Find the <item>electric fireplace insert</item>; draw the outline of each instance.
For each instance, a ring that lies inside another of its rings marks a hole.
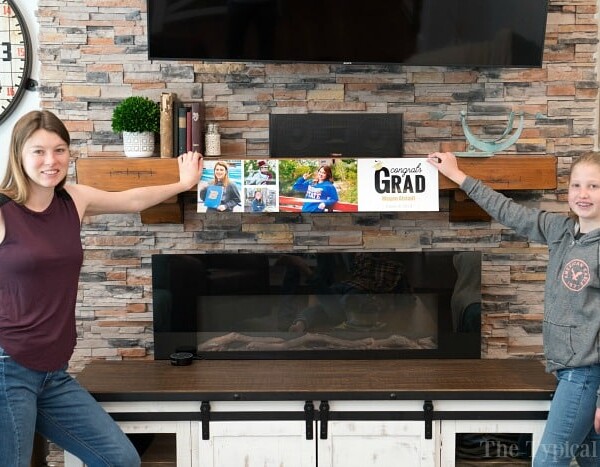
[[[251,358],[283,359],[296,358],[480,358],[481,253],[465,251],[385,252],[262,253],[158,254],[152,256],[152,273],[155,359],[168,359],[173,352],[188,351],[200,358],[228,359]]]

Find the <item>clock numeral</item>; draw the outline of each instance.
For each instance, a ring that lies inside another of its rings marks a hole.
[[[2,60],[5,61],[11,61],[12,59],[11,46],[10,42],[3,42],[1,43],[2,49]]]
[[[30,72],[31,50],[30,37],[27,30],[27,25],[20,11],[17,0],[0,0],[0,122],[4,121],[7,116],[15,109],[19,101],[24,95],[26,90],[34,88],[37,83],[29,78]]]

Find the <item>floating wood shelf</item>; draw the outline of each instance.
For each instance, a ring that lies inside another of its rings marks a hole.
[[[108,191],[119,191],[141,186],[158,185],[172,183],[178,180],[178,166],[176,158],[154,158],[141,159],[119,158],[79,158],[76,163],[77,182]],[[497,190],[536,190],[555,189],[557,185],[556,157],[544,155],[498,155],[490,158],[459,158],[459,167],[466,173],[485,182],[489,186]],[[485,220],[488,216],[457,190],[458,186],[440,174],[439,183],[439,190],[456,190],[455,196],[451,200],[451,221]],[[183,223],[182,205],[178,198],[174,198],[162,204],[142,212],[142,223]]]
[[[542,155],[527,156],[523,155],[500,155],[487,158],[458,158],[459,166],[465,173],[483,181],[487,185],[499,191],[508,190],[552,190],[557,188],[557,171],[556,158],[552,156]],[[465,195],[462,191],[458,190],[458,186],[440,174],[439,185],[440,190],[455,190],[453,195],[450,199],[450,222],[489,221],[489,215]]]
[[[137,187],[161,185],[177,182],[179,179],[177,159],[173,158],[142,158],[138,159],[120,158],[81,158],[76,161],[76,175],[78,183],[84,184],[107,191],[121,191]],[[146,224],[173,223],[183,223],[183,207],[179,197],[173,197],[165,202],[141,212],[141,221]]]

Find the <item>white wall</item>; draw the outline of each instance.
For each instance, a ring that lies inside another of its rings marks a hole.
[[[8,158],[8,149],[11,131],[14,124],[18,118],[28,111],[39,108],[39,93],[32,91],[27,91],[16,108],[7,120],[3,121],[0,125],[0,180],[4,175]],[[33,54],[32,69],[31,77],[39,82],[39,73],[40,67],[38,51],[38,39],[39,25],[35,16],[35,12],[38,4],[38,0],[17,0],[16,3],[25,18],[32,41]]]

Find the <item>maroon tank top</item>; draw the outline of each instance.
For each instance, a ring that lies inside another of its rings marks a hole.
[[[55,195],[49,207],[43,212],[34,212],[0,194],[0,207],[5,225],[5,238],[0,244],[0,347],[18,363],[33,370],[50,371],[59,369],[66,365],[73,352],[76,343],[75,310],[79,275],[83,259],[80,235],[80,221],[74,202],[65,190],[59,190]]]

